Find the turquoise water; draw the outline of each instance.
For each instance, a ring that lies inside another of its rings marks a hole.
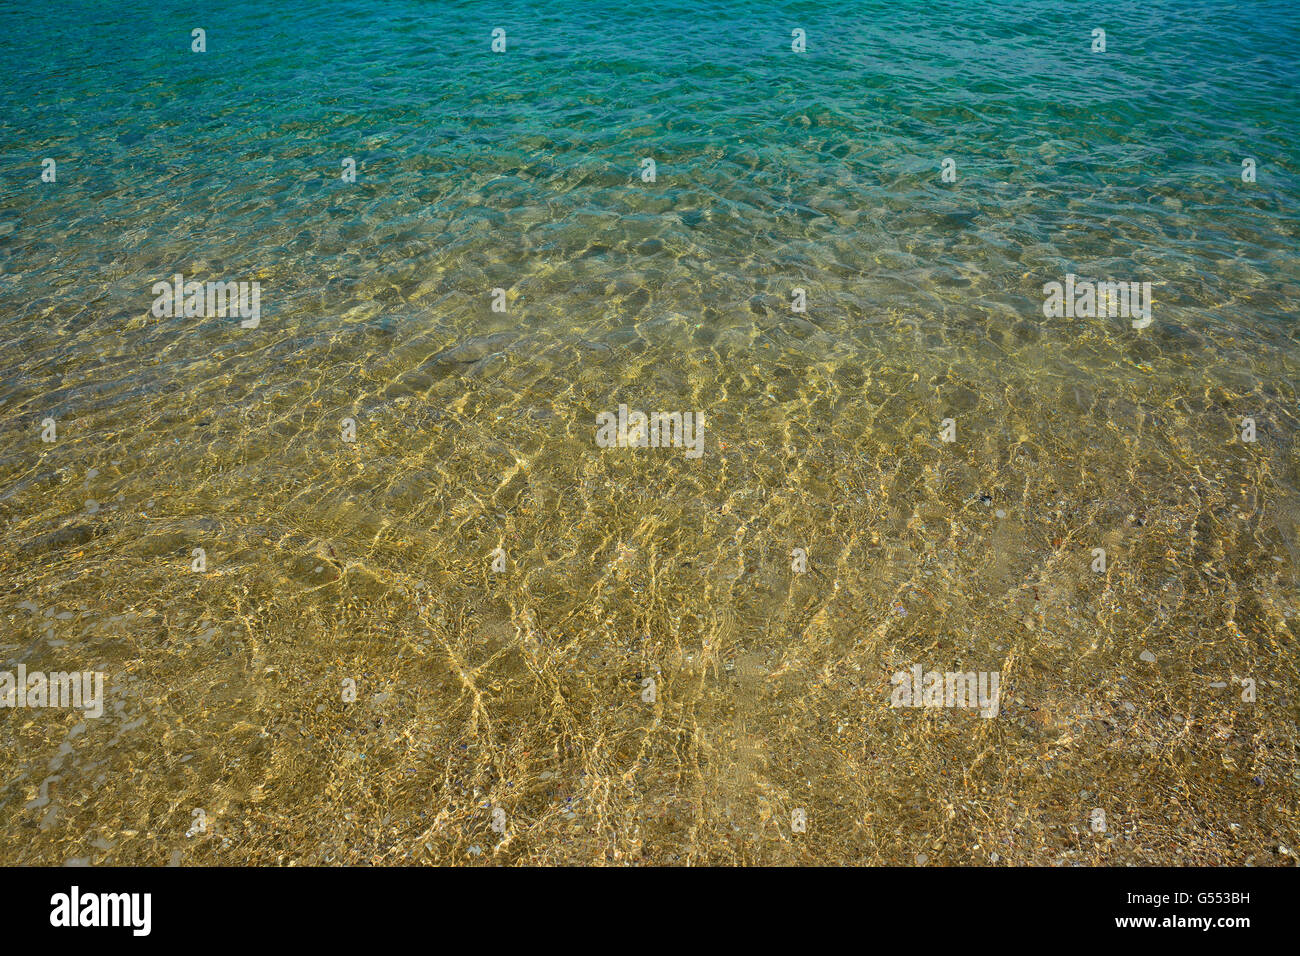
[[[691,311],[735,305],[806,272],[823,316],[942,311],[928,286],[968,289],[963,298],[1017,317],[1035,314],[1040,275],[1095,269],[1168,283],[1163,301],[1205,318],[1249,289],[1253,316],[1288,315],[1296,228],[1297,18],[1291,3],[885,3],[765,5],[686,2],[615,8],[589,3],[212,4],[191,10],[163,4],[73,5],[60,17],[8,9],[1,15],[7,68],[2,117],[6,285],[11,320],[75,330],[101,322],[118,329],[140,310],[140,280],[206,266],[232,278],[269,272],[268,310],[282,324],[329,322],[354,302],[402,303],[432,277],[445,294],[470,298],[500,283],[550,317],[591,309],[588,282],[613,273],[655,277],[660,307]],[[62,164],[58,189],[38,189],[39,159],[49,154]],[[636,187],[640,158],[654,156],[661,172],[655,190]],[[1259,183],[1247,190],[1236,176],[1243,155],[1260,160]],[[209,53],[189,53],[190,21],[209,30]],[[958,161],[959,186],[949,189],[936,174],[944,156]],[[354,189],[340,182],[340,160],[351,155],[362,171]],[[168,345],[187,330],[160,325],[145,340]],[[507,30],[507,53],[489,56],[492,28]],[[1089,52],[1094,25],[1109,31],[1106,54]],[[807,31],[809,53],[790,53],[792,28]],[[78,302],[56,294],[77,275]]]
[[[0,715],[0,833],[25,835],[7,861],[228,862],[444,861],[857,862],[1022,862],[1246,862],[1296,840],[1295,645],[1300,476],[1297,328],[1300,14],[1291,2],[549,3],[8,4],[0,17],[0,610],[12,623],[3,666],[105,669],[109,716],[81,732],[75,715]],[[888,708],[888,674],[917,664],[1003,671],[1006,705],[997,721],[915,729]],[[705,414],[704,455],[600,448],[595,417],[620,406]],[[1044,316],[1044,285],[1069,276],[1152,283],[1153,322]],[[186,279],[260,282],[260,326],[229,317],[153,315],[154,283]],[[1099,790],[1146,822],[1135,839],[1079,845]],[[1246,675],[1268,690],[1252,710],[1208,686]],[[517,840],[498,846],[484,804],[509,806]],[[193,807],[207,808],[217,838],[185,838]],[[809,840],[776,827],[795,807],[809,808]],[[967,768],[916,792],[917,765]],[[1191,818],[1171,816],[1169,794],[1203,794]],[[1108,577],[1088,570],[1097,546],[1113,555]],[[639,697],[645,674],[661,679],[655,708]],[[359,680],[360,704],[341,706],[337,686]],[[808,550],[812,573],[792,573],[794,547]],[[1257,422],[1259,441],[1239,442],[1242,418]],[[1209,727],[1188,743],[1180,714]],[[200,545],[212,570],[188,571]],[[1078,729],[1110,721],[1104,740]]]

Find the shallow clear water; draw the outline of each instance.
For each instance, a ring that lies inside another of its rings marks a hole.
[[[1282,863],[1297,844],[1296,645],[1300,510],[1297,149],[1300,16],[1290,3],[894,3],[606,5],[562,2],[219,5],[128,3],[0,12],[0,616],[0,670],[102,670],[107,713],[0,708],[0,851],[5,862]],[[891,675],[913,667],[1001,673],[1000,714],[890,708]],[[1044,317],[1044,285],[1070,275],[1152,283],[1152,320]],[[704,413],[703,452],[598,447],[596,415],[619,408]],[[154,283],[259,281],[262,320],[152,315]],[[190,52],[192,28],[207,29],[207,53]]]

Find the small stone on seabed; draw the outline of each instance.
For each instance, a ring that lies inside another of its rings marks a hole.
[[[1141,660],[1150,663],[1156,662],[1156,658],[1154,654],[1149,651],[1143,651],[1139,656]]]

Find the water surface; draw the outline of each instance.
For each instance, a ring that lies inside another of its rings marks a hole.
[[[0,709],[0,860],[27,863],[851,863],[1009,864],[1286,863],[1297,846],[1296,653],[1300,464],[1297,442],[1298,16],[1290,2],[664,3],[128,3],[0,9],[0,616],[0,669],[104,671],[107,713]],[[890,708],[891,675],[913,667],[1001,674],[1000,714]],[[1043,316],[1044,284],[1070,275],[1152,283],[1153,322]],[[704,451],[598,448],[595,416],[619,408],[704,413]],[[153,316],[153,285],[178,273],[195,280],[260,282],[262,319]],[[191,29],[207,30],[207,53],[191,53]]]

